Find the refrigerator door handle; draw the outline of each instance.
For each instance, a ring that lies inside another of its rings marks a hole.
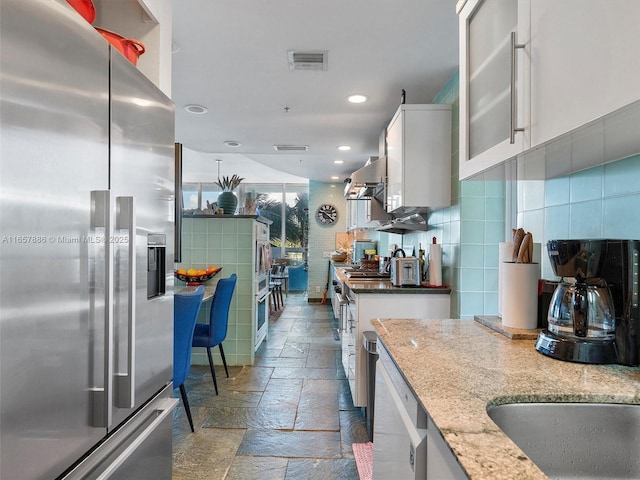
[[[91,191],[91,232],[96,238],[92,245],[96,245],[94,271],[94,287],[91,301],[94,314],[100,307],[100,303],[104,302],[104,314],[102,319],[103,329],[96,325],[92,348],[95,366],[92,373],[93,379],[90,389],[92,409],[91,418],[91,425],[95,427],[110,427],[112,423],[113,373],[113,278],[112,274],[113,256],[112,242],[104,241],[112,235],[113,218],[112,209],[112,196],[109,190]],[[99,277],[98,267],[104,268],[103,277],[104,285]],[[102,259],[98,248],[102,248]]]
[[[121,408],[133,408],[135,404],[135,351],[136,303],[136,219],[135,198],[131,196],[116,197],[116,228],[120,231],[126,230],[128,234],[128,273],[127,277],[128,285],[127,326],[128,330],[127,339],[128,343],[127,352],[127,371],[116,373],[117,385],[117,392],[116,405]]]
[[[175,243],[174,250],[174,262],[179,263],[182,261],[182,215],[183,207],[182,184],[182,143],[175,143],[175,193],[174,197],[175,217],[175,222],[174,239]]]

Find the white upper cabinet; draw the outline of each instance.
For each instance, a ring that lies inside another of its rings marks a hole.
[[[137,68],[161,90],[171,98],[171,91],[172,7],[172,0],[94,0],[96,11],[96,20],[92,25],[104,28],[127,38],[137,40],[144,44],[146,52],[138,58]]]
[[[387,211],[396,213],[416,207],[438,207],[449,206],[451,201],[451,106],[444,104],[427,105],[423,104],[403,104],[396,112],[387,129]]]
[[[460,45],[460,141],[459,149],[460,179],[468,178],[508,159],[527,149],[530,144],[530,0],[469,0],[458,2]]]
[[[389,220],[389,218],[385,211],[383,206],[379,201],[369,198],[361,199],[347,199],[347,231],[351,231],[359,229],[370,228],[374,228],[380,225],[380,223]]]
[[[640,0],[533,0],[531,4],[532,80],[532,145],[540,144],[640,99],[640,27]]]
[[[367,219],[367,209],[365,203],[370,202],[370,200],[357,200],[347,200],[347,231],[352,231],[357,229],[366,227]]]
[[[638,153],[637,132],[629,132],[624,120],[606,120],[613,115],[624,118],[627,105],[640,101],[640,56],[637,52],[640,48],[640,0],[461,0],[458,4],[460,35],[460,179],[469,178],[524,152],[530,157],[532,151],[562,136],[563,145],[577,141],[569,151],[569,156],[552,161],[546,156],[546,178],[569,173]],[[620,128],[611,127],[612,122],[620,122]]]

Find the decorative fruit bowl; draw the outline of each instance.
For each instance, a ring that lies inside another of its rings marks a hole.
[[[175,277],[182,281],[186,282],[189,285],[198,285],[212,278],[222,270],[222,267],[209,267],[207,270],[201,269],[178,270],[174,271]]]

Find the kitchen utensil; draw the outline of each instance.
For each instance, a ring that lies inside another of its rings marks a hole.
[[[126,38],[114,32],[98,27],[94,27],[105,39],[119,51],[134,65],[136,66],[139,56],[145,53],[145,46],[137,40]]]
[[[379,260],[379,273],[387,274],[390,273],[391,262],[391,258],[389,257],[381,257]]]

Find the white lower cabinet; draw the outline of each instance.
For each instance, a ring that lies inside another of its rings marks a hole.
[[[426,479],[427,463],[427,418],[426,413],[396,367],[385,348],[378,342],[379,358],[376,365],[374,444],[373,480],[422,480]]]
[[[468,478],[457,461],[454,455],[445,442],[430,416],[427,415],[427,459],[426,480],[465,480]]]
[[[344,369],[350,384],[354,405],[360,407],[366,406],[366,391],[367,381],[366,370],[367,354],[362,341],[363,332],[374,330],[371,322],[375,318],[412,318],[441,319],[450,317],[450,294],[386,293],[366,293],[356,294],[347,291],[346,284],[342,293],[348,293],[352,300],[348,307],[348,313],[345,323],[346,332],[342,336],[342,360]]]
[[[334,283],[340,284],[336,272],[336,266],[332,264],[330,267],[330,279],[328,296],[330,299],[333,312],[335,318],[340,318],[340,308],[341,294],[337,294]]]
[[[376,375],[373,480],[465,480],[467,477],[426,411],[382,344],[378,342],[379,359],[376,366]]]

